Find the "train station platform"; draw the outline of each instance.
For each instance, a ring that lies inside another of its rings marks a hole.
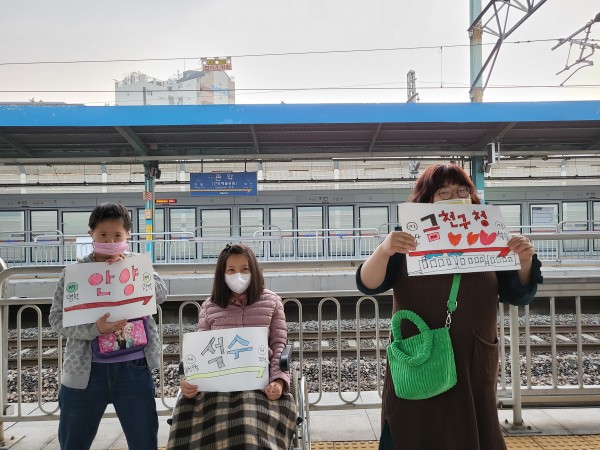
[[[507,409],[498,411],[499,420],[505,431],[505,440],[509,450],[533,449],[537,450],[554,449],[600,450],[600,407],[566,408],[528,408],[523,410],[524,428],[517,430],[511,430],[512,410]],[[357,408],[341,410],[331,409],[319,409],[310,413],[311,448],[319,450],[342,449],[377,449],[380,427],[380,409],[360,409],[360,403]],[[38,420],[18,423],[4,423],[5,435],[8,446],[0,449],[9,448],[13,450],[60,450],[57,437],[58,420]],[[94,450],[127,450],[127,443],[117,418],[109,418],[102,421],[97,437],[92,448]],[[167,421],[168,415],[159,416],[159,448],[164,448],[168,439],[169,427]],[[324,394],[319,404],[339,405],[338,393]],[[27,415],[40,416],[40,411],[36,404],[22,404]],[[364,401],[370,400],[376,396],[376,392],[363,392]],[[157,398],[157,409],[164,410],[164,405]],[[167,404],[173,404],[175,399],[167,399]],[[47,408],[52,409],[56,404],[48,404]]]

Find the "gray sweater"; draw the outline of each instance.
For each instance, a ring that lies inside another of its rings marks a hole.
[[[68,387],[78,389],[85,389],[88,383],[91,369],[92,357],[91,341],[100,334],[95,323],[63,327],[63,300],[65,271],[63,270],[57,285],[50,311],[49,319],[52,329],[61,335],[67,336],[66,349],[63,359],[62,376],[61,380],[62,384]],[[161,350],[157,325],[152,316],[148,316],[148,342],[144,350],[149,369],[159,368]],[[163,303],[167,295],[167,289],[165,284],[158,274],[154,271],[155,291],[157,304]],[[79,263],[95,262],[92,254],[77,259]],[[133,253],[127,253],[126,257],[132,257]]]

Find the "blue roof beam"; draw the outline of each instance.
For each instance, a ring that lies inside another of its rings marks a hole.
[[[0,135],[0,140],[4,141],[10,145],[16,150],[20,153],[20,156],[24,156],[33,157],[33,155],[29,150],[16,140],[14,138],[3,135]]]
[[[371,154],[378,136],[381,129],[382,125],[383,124],[379,123],[376,128],[375,130],[369,146],[368,152]]]
[[[511,123],[502,123],[497,126],[491,131],[485,134],[485,135],[477,144],[477,148],[485,148],[490,142],[495,141],[501,141],[502,137],[513,128],[517,125],[516,121]]]
[[[600,135],[599,133],[596,137],[598,138],[593,142],[590,145],[587,149],[588,150],[600,150]]]
[[[252,135],[254,147],[256,154],[260,154],[260,148],[258,142],[257,135],[255,130],[255,126],[251,124],[250,127],[250,128]]]
[[[149,156],[149,150],[143,141],[139,137],[130,127],[126,126],[115,126],[116,131],[133,147],[135,151],[137,156]]]

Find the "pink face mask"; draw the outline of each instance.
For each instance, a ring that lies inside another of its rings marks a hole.
[[[121,242],[109,243],[105,243],[93,242],[94,252],[102,255],[106,255],[113,256],[118,255],[128,250],[129,250],[129,244],[126,240]]]

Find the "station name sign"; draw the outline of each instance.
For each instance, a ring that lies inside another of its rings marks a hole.
[[[257,195],[257,172],[219,172],[217,173],[190,173],[190,191],[192,196],[252,195]]]

